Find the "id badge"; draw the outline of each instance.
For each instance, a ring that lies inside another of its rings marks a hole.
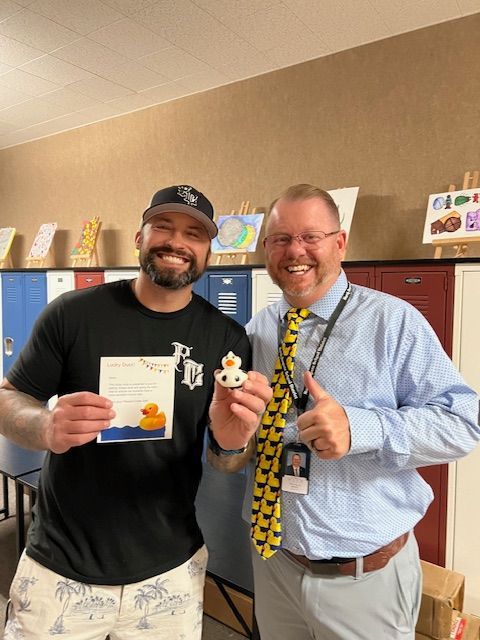
[[[309,489],[310,457],[311,452],[306,445],[299,443],[290,443],[283,446],[282,467],[282,478],[281,489],[288,492],[306,495]]]

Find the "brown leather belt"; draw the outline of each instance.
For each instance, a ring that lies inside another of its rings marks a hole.
[[[326,560],[311,560],[304,556],[298,555],[284,549],[283,552],[308,569],[314,574],[333,575],[345,575],[356,576],[357,559],[339,558],[334,558]],[[366,573],[381,569],[387,565],[390,559],[398,553],[405,545],[407,541],[409,533],[407,532],[383,547],[372,553],[363,557],[363,572]]]

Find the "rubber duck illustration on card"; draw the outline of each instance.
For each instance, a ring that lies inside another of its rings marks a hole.
[[[223,357],[221,362],[223,369],[215,375],[215,378],[220,385],[229,388],[234,388],[239,387],[247,380],[248,376],[241,368],[242,361],[240,357],[236,355],[231,351],[229,351],[226,356]]]
[[[153,403],[148,403],[140,410],[144,417],[140,419],[139,423],[139,427],[145,430],[153,430],[160,429],[164,427],[166,422],[166,417],[164,412],[159,410],[158,404]]]

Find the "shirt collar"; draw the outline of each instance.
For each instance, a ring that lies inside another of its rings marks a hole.
[[[345,273],[342,269],[337,279],[324,296],[308,307],[312,314],[324,319],[327,322],[343,295],[348,285],[348,281]],[[292,308],[283,295],[279,302],[279,314],[280,320],[284,319],[287,313]]]

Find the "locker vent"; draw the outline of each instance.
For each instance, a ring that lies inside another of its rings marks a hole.
[[[28,302],[34,304],[44,304],[40,288],[38,287],[33,287],[28,289]]]
[[[221,292],[218,294],[217,305],[218,309],[227,315],[238,315],[238,297],[236,292]]]
[[[425,318],[429,318],[430,305],[429,304],[429,297],[425,295],[421,295],[415,296],[402,296],[404,300],[408,302],[415,307],[423,314]]]
[[[6,288],[5,286],[5,298],[7,302],[14,304],[18,302],[19,300],[18,295],[20,292],[18,288],[16,287],[9,287],[8,284]]]

